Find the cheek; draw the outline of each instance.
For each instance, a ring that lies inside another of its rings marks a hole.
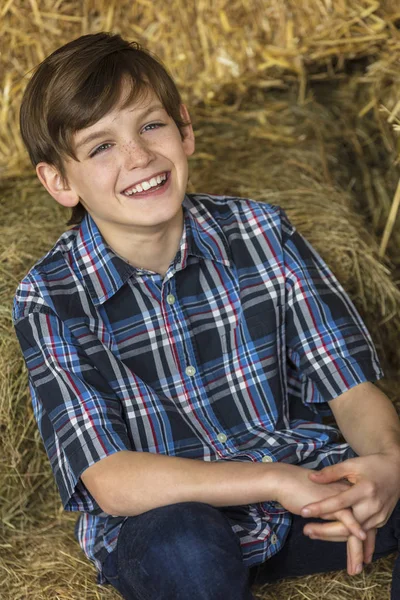
[[[114,190],[116,178],[115,167],[107,161],[101,161],[101,165],[99,160],[95,168],[90,167],[80,174],[80,178],[75,181],[77,181],[76,188],[80,197],[89,201],[92,199],[95,201],[101,194]]]
[[[112,156],[111,153],[107,156],[105,152],[104,156],[99,157],[95,164],[90,165],[86,175],[85,188],[94,189],[115,183],[115,179],[118,172],[117,163],[115,156]]]
[[[158,135],[154,135],[150,140],[149,138],[149,143],[154,146],[164,150],[170,153],[175,153],[182,145],[182,141],[180,135],[178,131],[173,131],[170,129],[165,130],[161,129],[157,131]]]

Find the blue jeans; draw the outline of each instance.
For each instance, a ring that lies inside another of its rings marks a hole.
[[[253,583],[264,584],[284,578],[338,570],[346,568],[346,543],[335,543],[308,539],[301,531],[308,520],[293,515],[293,524],[283,548],[274,556],[261,565],[249,569],[244,565],[239,540],[222,511],[207,504],[195,503],[180,503],[152,510],[137,516],[128,518],[121,529],[116,549],[108,556],[103,566],[103,572],[108,581],[128,600],[252,600],[251,587]],[[387,524],[378,530],[374,560],[398,550],[400,534],[400,501]],[[400,600],[400,560],[398,556],[394,566],[391,600]]]

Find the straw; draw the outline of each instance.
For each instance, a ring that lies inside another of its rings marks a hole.
[[[32,68],[63,43],[83,34],[108,29],[147,46],[167,64],[183,93],[195,125],[197,152],[191,161],[189,191],[245,196],[282,205],[299,231],[306,236],[330,266],[355,303],[373,337],[387,377],[378,384],[399,407],[400,276],[399,229],[396,217],[399,195],[398,144],[395,131],[399,124],[400,72],[400,38],[396,24],[400,17],[397,0],[286,0],[187,2],[183,0],[159,1],[73,0],[5,0],[0,8],[0,330],[0,565],[1,597],[5,600],[96,600],[120,598],[113,590],[96,587],[94,568],[87,562],[73,537],[74,515],[64,514],[32,412],[26,372],[11,321],[11,303],[16,287],[31,265],[50,248],[65,227],[69,214],[52,200],[38,184],[18,133],[18,107]],[[389,597],[392,557],[368,568],[365,574],[352,579],[343,572],[287,581],[259,589],[256,597],[265,600],[381,600]]]
[[[348,0],[334,3],[320,0],[288,0],[284,5],[278,0],[264,0],[227,3],[223,0],[217,0],[212,3],[175,0],[167,4],[161,2],[101,0],[79,3],[69,0],[6,0],[0,14],[0,38],[7,51],[0,54],[0,177],[14,177],[25,172],[28,163],[18,136],[18,109],[23,91],[34,67],[61,44],[82,34],[103,30],[118,32],[129,39],[139,41],[156,53],[167,64],[183,93],[185,101],[192,105],[216,99],[223,86],[234,84],[239,89],[248,89],[247,81],[256,87],[281,86],[297,77],[299,84],[299,102],[304,103],[309,73],[329,79],[345,67],[346,61],[367,57],[376,57],[396,41],[396,33],[391,24],[399,12],[395,2],[380,2],[372,0]]]
[[[389,377],[382,386],[394,401],[398,401],[399,387],[395,375],[399,359],[398,345],[400,296],[388,270],[378,259],[378,242],[366,231],[363,217],[357,213],[354,195],[333,183],[337,179],[346,178],[346,166],[337,163],[337,149],[332,133],[338,125],[332,121],[330,111],[309,98],[301,108],[295,103],[297,93],[276,94],[251,91],[240,98],[240,108],[224,105],[193,109],[192,116],[196,132],[197,153],[191,161],[189,189],[219,194],[236,194],[282,205],[295,225],[313,244],[326,260],[351,295],[370,329]],[[3,572],[2,593],[3,600],[60,600],[118,598],[113,591],[96,587],[93,567],[87,562],[73,537],[74,515],[62,515],[60,502],[32,413],[26,374],[11,322],[10,305],[16,285],[33,263],[49,249],[63,229],[69,213],[53,201],[30,176],[6,181],[0,194],[1,219],[0,240],[0,259],[4,269],[0,271],[0,426],[2,433],[2,451],[0,455],[0,483],[2,531],[0,542],[0,568]],[[345,599],[380,600],[389,590],[391,558],[371,568],[368,577],[349,578],[344,572],[283,582],[260,590],[257,597],[264,600],[288,597],[294,600]]]
[[[392,233],[398,212],[400,201],[400,180],[399,182],[389,215],[387,223],[384,232],[379,250],[379,256],[382,257],[385,255],[386,250],[391,233]]]

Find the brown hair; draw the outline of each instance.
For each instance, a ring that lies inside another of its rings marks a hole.
[[[35,167],[41,161],[54,165],[65,179],[63,159],[68,156],[78,161],[72,146],[73,133],[95,123],[111,110],[119,102],[122,83],[127,77],[131,83],[131,91],[125,103],[124,108],[149,88],[153,89],[169,115],[174,121],[182,134],[183,127],[188,124],[182,120],[180,113],[181,98],[175,84],[161,62],[135,42],[130,43],[117,35],[102,32],[83,36],[64,45],[47,57],[37,68],[24,93],[20,111],[20,126],[22,138],[27,148],[31,161]],[[68,225],[81,222],[87,211],[80,202],[73,210]]]

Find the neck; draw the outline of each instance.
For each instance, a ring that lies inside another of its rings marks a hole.
[[[140,269],[144,269],[152,271],[164,276],[171,262],[178,251],[183,229],[183,211],[181,210],[172,221],[157,228],[150,231],[134,231],[128,230],[122,233],[119,231],[114,234],[109,231],[106,232],[102,230],[101,225],[97,224],[103,236],[114,251],[133,266]]]

